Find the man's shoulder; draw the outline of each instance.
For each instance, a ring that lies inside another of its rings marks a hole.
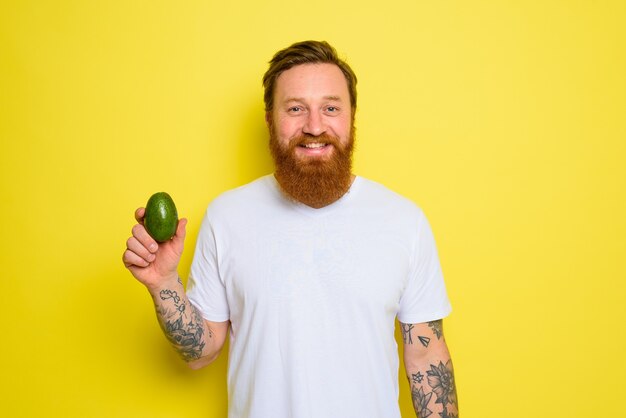
[[[219,201],[223,200],[227,201],[231,200],[235,200],[242,197],[247,197],[248,195],[263,194],[267,193],[273,177],[271,173],[257,178],[243,185],[222,192],[214,201]]]
[[[272,186],[273,176],[270,174],[258,178],[246,184],[223,192],[219,195],[208,205],[207,212],[212,213],[228,213],[232,211],[251,209],[257,204],[264,200],[272,199],[274,191]]]
[[[395,211],[400,210],[406,211],[409,213],[422,213],[421,209],[414,201],[390,188],[376,181],[360,176],[359,177],[359,188],[363,191],[362,195],[362,199],[365,199],[371,206],[381,206]]]

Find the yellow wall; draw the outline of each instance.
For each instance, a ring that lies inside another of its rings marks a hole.
[[[160,334],[147,293],[122,266],[121,255],[133,221],[132,213],[155,191],[168,191],[191,224],[180,273],[186,276],[201,216],[208,202],[221,192],[271,171],[263,120],[260,78],[272,53],[292,42],[309,38],[329,40],[349,60],[359,77],[357,173],[381,182],[415,200],[427,213],[435,230],[454,313],[444,322],[454,360],[463,418],[580,417],[618,416],[621,410],[625,374],[626,256],[626,7],[624,1],[431,1],[365,2],[360,0],[304,2],[258,1],[31,1],[3,1],[0,7],[0,194],[2,306],[0,414],[9,417],[225,417],[225,355],[214,366],[196,373],[186,369]],[[413,415],[404,377],[400,377],[403,418]]]

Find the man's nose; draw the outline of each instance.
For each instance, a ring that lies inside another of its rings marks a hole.
[[[307,118],[303,127],[303,132],[314,136],[318,136],[326,132],[326,127],[322,115],[318,112],[312,111],[308,113]]]

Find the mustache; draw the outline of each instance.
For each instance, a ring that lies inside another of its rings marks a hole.
[[[309,134],[303,134],[298,136],[294,138],[290,142],[290,148],[293,149],[296,147],[313,143],[323,143],[332,145],[336,148],[341,146],[338,138],[325,133],[318,136],[316,136]]]

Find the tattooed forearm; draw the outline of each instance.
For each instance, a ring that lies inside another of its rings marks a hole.
[[[414,408],[418,418],[425,418],[437,411],[441,410],[438,415],[443,418],[458,418],[458,403],[454,378],[454,374],[451,360],[448,360],[445,365],[441,360],[438,365],[430,364],[430,370],[426,371],[427,377],[426,382],[423,382],[424,375],[419,371],[413,374],[409,380]]]
[[[189,361],[197,359],[201,357],[205,344],[205,337],[212,338],[211,330],[207,328],[208,335],[205,335],[205,328],[204,321],[198,309],[194,306],[185,298],[181,298],[176,291],[167,289],[160,292],[159,297],[162,302],[157,304],[156,309],[160,325],[166,336],[171,343],[185,361]]]
[[[404,342],[404,361],[412,399],[415,412],[418,418],[459,418],[458,405],[453,366],[443,333],[442,319],[425,323],[408,324],[400,323]]]

